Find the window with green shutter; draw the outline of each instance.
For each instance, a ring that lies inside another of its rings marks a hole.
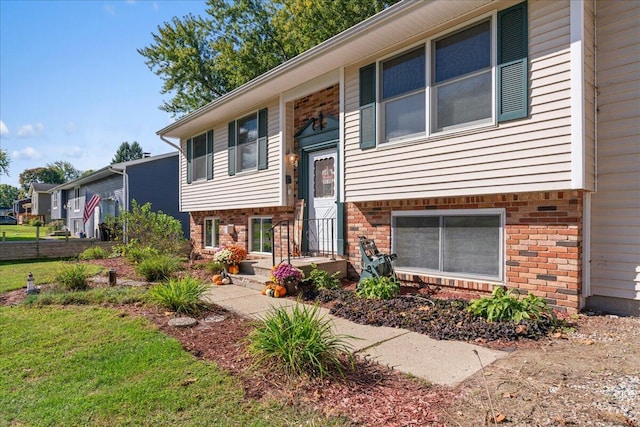
[[[267,109],[263,109],[257,112],[233,121],[228,124],[228,175],[234,175],[238,172],[267,169],[268,165],[268,116]]]
[[[528,113],[528,34],[527,3],[524,2],[498,13],[498,63],[497,67],[498,89],[498,121],[504,121],[527,117]]]
[[[204,180],[209,180],[213,179],[213,131],[211,130],[187,140],[186,149],[187,183],[191,183],[195,181]]]

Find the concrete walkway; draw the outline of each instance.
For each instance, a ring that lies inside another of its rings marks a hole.
[[[336,333],[355,337],[348,341],[357,355],[364,356],[381,364],[436,384],[451,386],[458,384],[481,369],[481,363],[485,367],[500,357],[505,357],[507,353],[457,341],[435,340],[425,335],[396,328],[361,325],[330,315],[327,309],[321,308],[319,313],[332,320]],[[296,304],[294,300],[287,298],[272,298],[264,296],[255,288],[234,285],[212,286],[207,295],[208,301],[244,316],[255,319],[261,319],[273,307],[290,307]]]

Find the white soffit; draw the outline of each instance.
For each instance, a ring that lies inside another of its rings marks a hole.
[[[348,65],[372,56],[381,51],[392,47],[442,24],[462,16],[494,1],[495,0],[405,0],[397,4],[284,63],[182,118],[157,132],[157,134],[173,138],[186,138],[209,127],[215,122],[232,119],[235,115],[251,109],[263,106],[265,102],[312,80]]]

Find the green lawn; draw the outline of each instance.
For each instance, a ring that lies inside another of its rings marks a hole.
[[[277,426],[300,425],[339,425],[337,421],[284,406],[276,402],[260,402],[244,399],[242,386],[235,378],[218,370],[215,365],[196,359],[181,348],[179,342],[161,333],[144,319],[122,316],[117,310],[94,307],[40,308],[20,306],[16,307],[0,307],[0,327],[2,331],[0,367],[0,425],[19,425],[116,426],[120,425],[161,426]]]
[[[10,261],[0,262],[0,293],[22,288],[26,286],[27,278],[30,271],[33,274],[36,285],[48,284],[54,281],[55,276],[62,266],[65,261],[57,260],[39,260],[35,261]],[[99,273],[103,269],[99,266],[95,265],[86,265],[87,272],[92,275]]]
[[[25,225],[0,225],[0,240],[1,242],[4,232],[4,239],[7,241],[27,241],[36,239],[36,231],[37,227],[33,226]],[[40,227],[39,235],[41,239],[47,236],[47,227]]]

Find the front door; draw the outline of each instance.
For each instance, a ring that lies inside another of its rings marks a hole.
[[[309,205],[309,224],[308,228],[309,244],[309,252],[318,254],[335,252],[337,245],[336,221],[337,211],[336,207],[337,195],[336,187],[337,153],[335,148],[308,153],[309,177],[308,183]]]

